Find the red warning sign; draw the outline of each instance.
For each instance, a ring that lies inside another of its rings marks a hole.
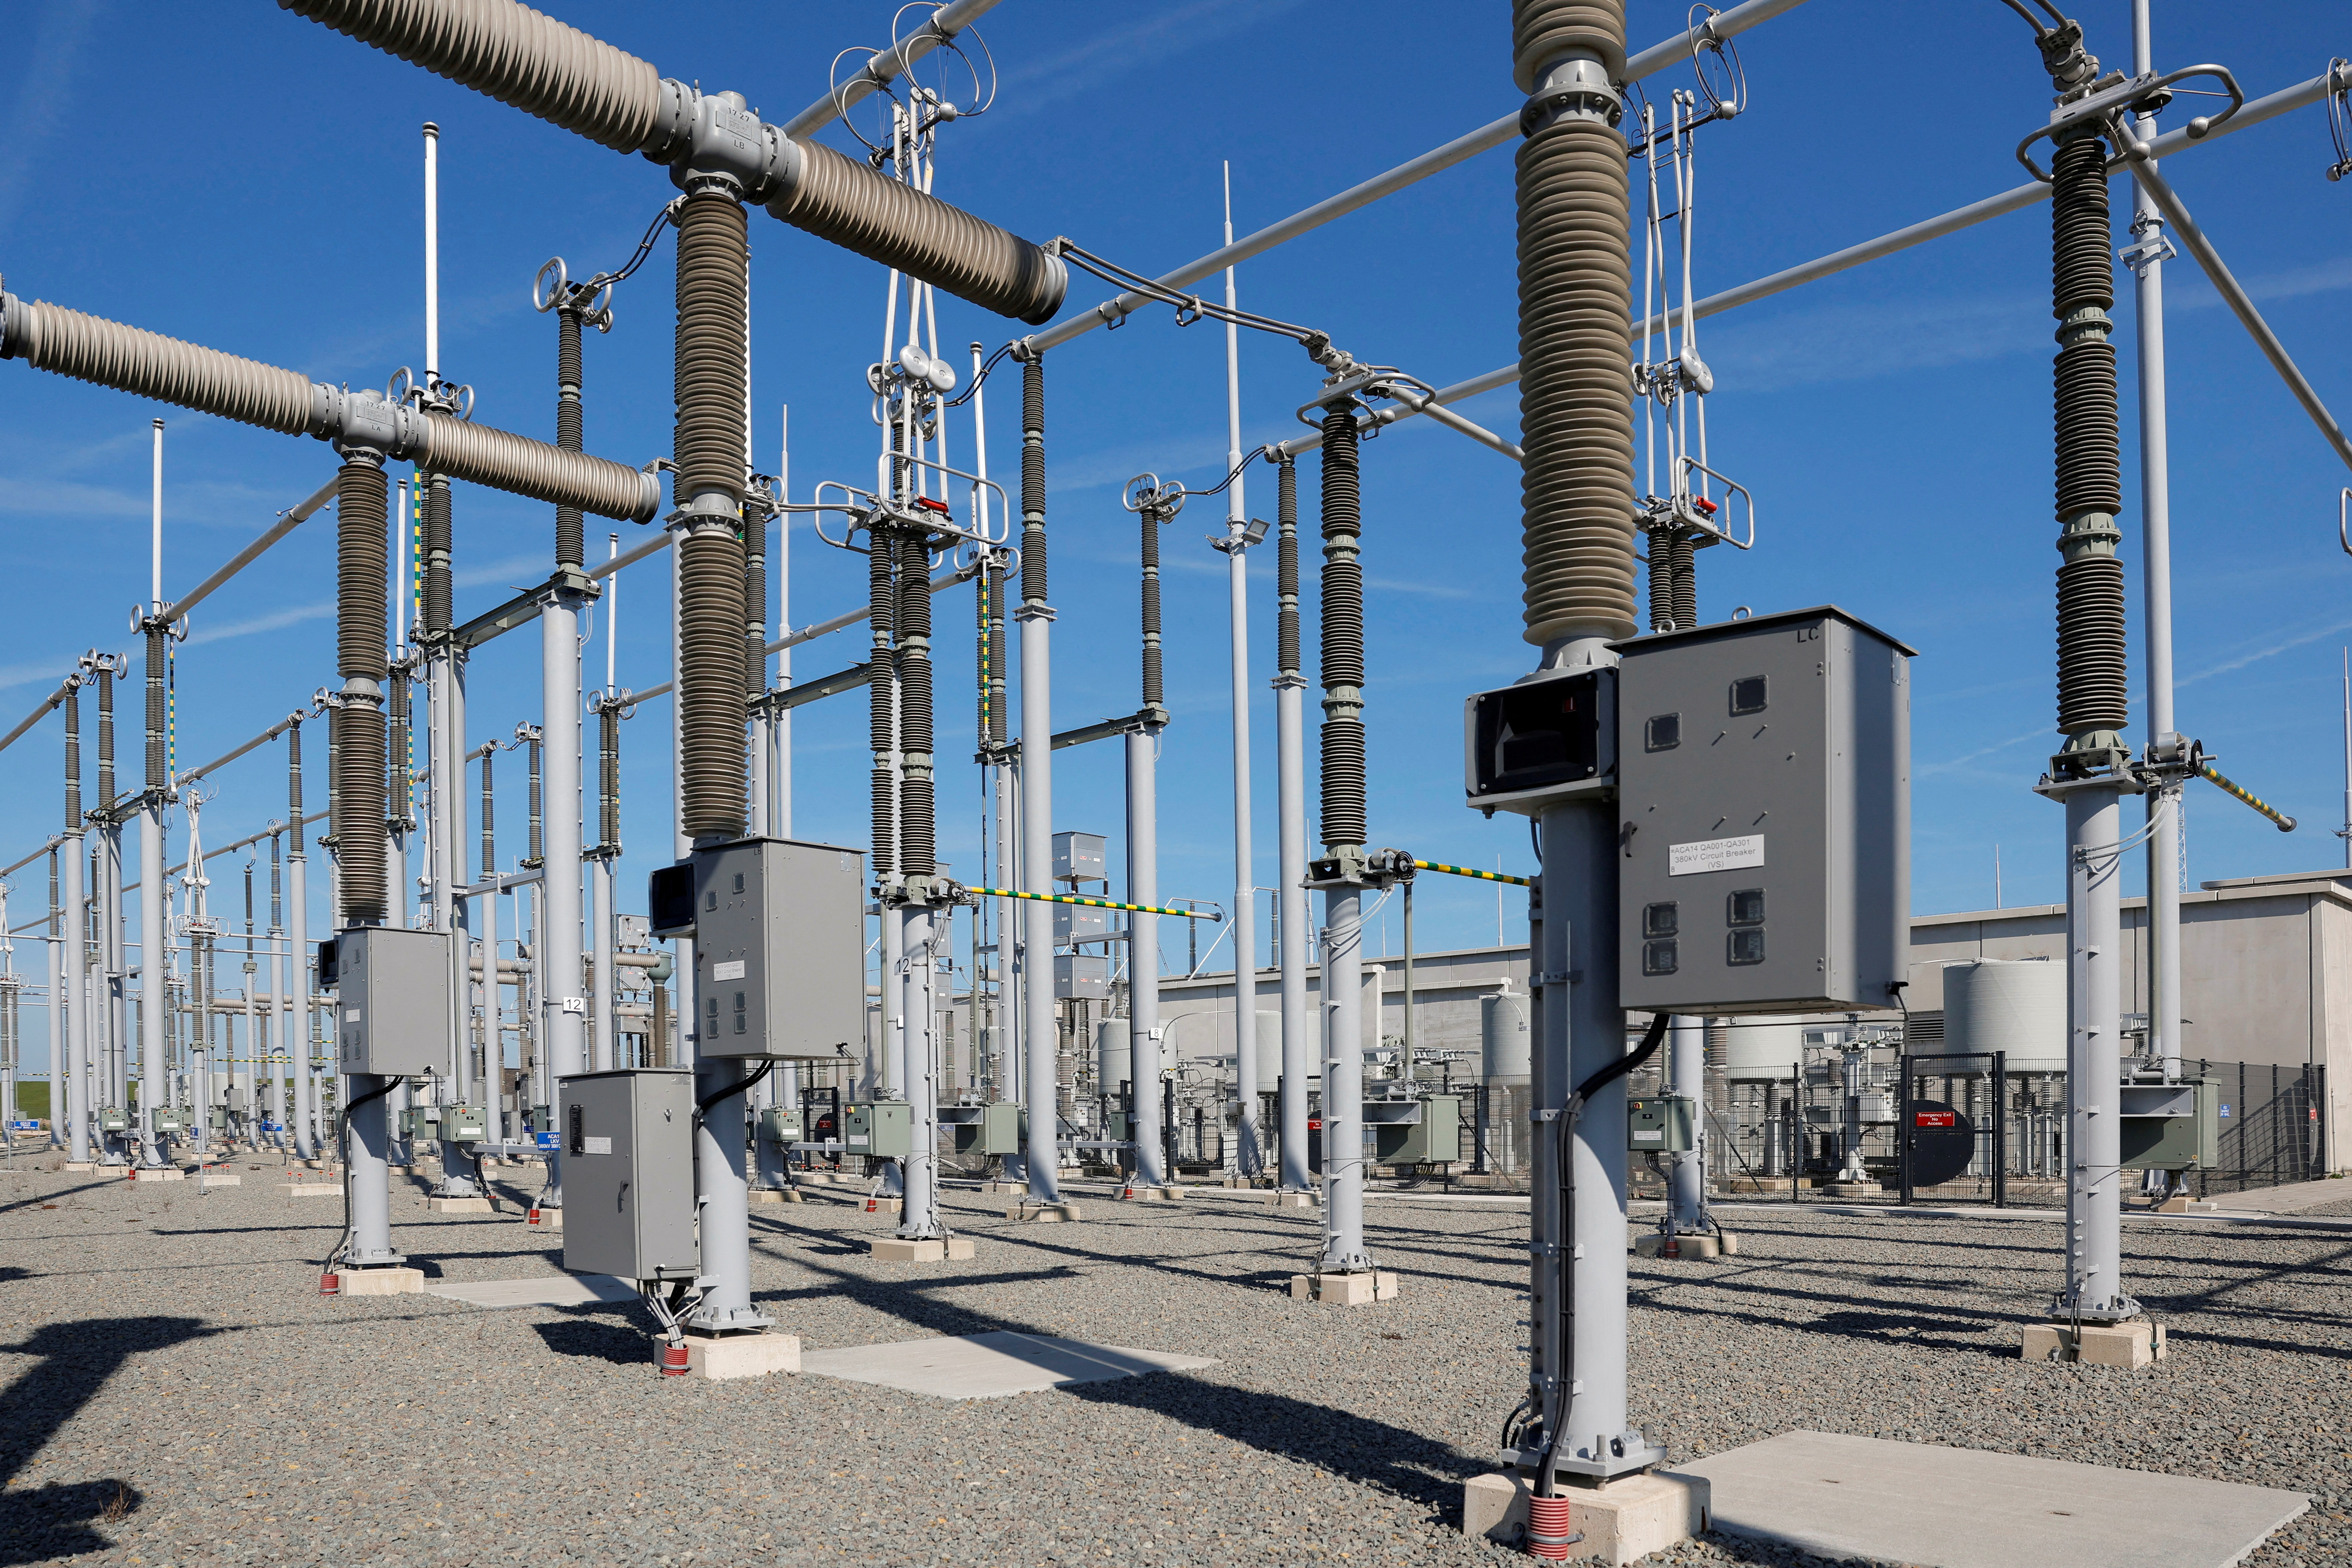
[[[1915,1125],[1920,1128],[1937,1128],[1948,1129],[1955,1128],[1957,1113],[1951,1110],[1931,1111],[1915,1111]]]

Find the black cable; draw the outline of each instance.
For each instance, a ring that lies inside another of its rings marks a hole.
[[[643,237],[631,258],[617,271],[599,274],[579,288],[592,290],[606,285],[626,280],[640,268],[650,256],[663,229],[675,221],[678,198],[674,198],[660,209]]]
[[[1126,291],[1139,293],[1153,300],[1177,307],[1181,314],[1189,310],[1198,318],[1205,318],[1286,336],[1304,344],[1328,343],[1328,334],[1248,311],[1230,309],[1199,296],[1183,294],[1090,253],[1066,239],[1057,243],[1058,255],[1075,260],[1081,269]]]
[[[705,1116],[711,1106],[722,1100],[747,1092],[767,1077],[777,1064],[772,1058],[762,1062],[756,1071],[752,1072],[737,1083],[723,1089],[698,1101],[697,1107],[698,1118]]]
[[[999,363],[1013,352],[1017,345],[1017,341],[1008,342],[1001,346],[985,361],[971,384],[961,395],[944,403],[941,406],[950,407],[961,406],[974,395]]]

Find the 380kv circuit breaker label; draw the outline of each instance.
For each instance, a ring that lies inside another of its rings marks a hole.
[[[1669,876],[1680,876],[1763,866],[1765,862],[1765,837],[1761,834],[1669,845]]]

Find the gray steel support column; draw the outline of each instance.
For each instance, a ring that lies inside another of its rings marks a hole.
[[[587,1000],[579,994],[583,977],[583,891],[582,702],[577,594],[561,589],[551,594],[541,605],[542,722],[542,863],[534,944],[542,963],[541,1050],[546,1077],[552,1081],[588,1071],[585,1034]],[[541,1208],[562,1206],[560,1141],[548,1155],[549,1179],[540,1200]],[[555,1102],[548,1085],[534,1080],[531,1092],[544,1103]],[[494,1075],[490,1098],[495,1114],[497,1079]]]
[[[391,1130],[388,1097],[377,1097],[352,1110],[353,1103],[384,1087],[385,1079],[378,1075],[353,1074],[348,1076],[342,1118],[345,1122],[342,1153],[348,1162],[344,1188],[349,1194],[351,1239],[341,1262],[358,1268],[390,1266],[404,1261],[391,1245],[388,1160]]]
[[[1029,1200],[1036,1204],[1058,1203],[1058,1097],[1056,1053],[1058,1032],[1054,994],[1052,905],[1042,900],[1021,900],[1024,957],[1023,997],[1028,1110],[1026,1157]],[[1051,679],[1050,630],[1055,613],[1043,605],[1025,604],[1013,614],[1020,627],[1022,788],[1021,793],[1022,891],[1044,890],[1052,887]]]
[[[1307,997],[1307,900],[1304,887],[1307,864],[1303,711],[1304,677],[1288,673],[1276,679],[1279,838],[1277,886],[1282,1072],[1279,1106],[1280,1191],[1305,1194],[1315,1185],[1308,1164],[1307,1094],[1320,1031],[1314,1027]]]
[[[2162,252],[2167,246],[2163,215],[2147,189],[2136,182],[2135,313],[2142,505],[2147,712],[2152,742],[2164,745],[2175,732],[2168,500],[2168,457]],[[2145,795],[2147,816],[2154,825],[2145,850],[2147,896],[2149,1055],[2162,1060],[2168,1078],[2178,1076],[2182,1059],[2179,909],[2179,821],[2177,807],[2182,793],[2178,787]],[[2133,0],[2135,74],[2153,69],[2148,0]],[[2159,132],[2153,113],[2135,118],[2137,139],[2152,142]]]
[[[2119,792],[2112,787],[2082,786],[2065,796],[2068,837],[2067,944],[2068,948],[2067,1239],[2065,1291],[2053,1310],[2056,1319],[2106,1322],[2137,1316],[2139,1305],[2124,1291],[2121,1274],[2120,1221],[2122,1187],[2118,1088],[2120,1078],[2121,869]]]
[[[68,1134],[74,1123],[66,1110],[74,1100],[65,1025],[66,1008],[63,1002],[63,937],[53,935],[45,939],[47,1020],[49,1047],[47,1057],[52,1100],[49,1142],[52,1148],[68,1148]],[[69,1154],[69,1158],[83,1163],[89,1159],[86,1142],[83,1152]]]
[[[1689,1100],[1693,1106],[1696,1148],[1671,1155],[1669,1168],[1670,1232],[1682,1236],[1705,1232],[1705,1195],[1706,1173],[1706,1133],[1705,1113],[1705,1020],[1685,1015],[1673,1017],[1668,1038],[1671,1094]]]
[[[1365,1164],[1362,1150],[1362,982],[1360,958],[1362,888],[1347,886],[1325,889],[1321,1010],[1326,1023],[1322,1065],[1323,1184],[1325,1205],[1325,1245],[1319,1267],[1322,1270],[1355,1272],[1370,1268],[1373,1261],[1362,1237]]]
[[[139,810],[142,909],[142,992],[140,1098],[137,1131],[140,1166],[153,1168],[166,1163],[152,1124],[159,1107],[169,1104],[165,1057],[169,1002],[164,961],[169,896],[165,889],[165,858],[161,803],[155,791],[143,794]],[[74,908],[76,963],[81,963],[82,913],[78,895]],[[77,1011],[87,1013],[84,993],[78,985],[74,993]],[[78,867],[74,881],[81,881]]]
[[[901,1014],[905,1021],[905,1096],[910,1106],[912,1153],[904,1163],[904,1200],[896,1236],[908,1239],[936,1239],[948,1234],[938,1211],[938,1112],[940,1078],[943,1068],[933,1034],[933,982],[936,967],[935,933],[943,933],[949,922],[936,920],[937,911],[926,905],[909,904],[895,911],[902,925],[900,976]]]
[[[1553,1408],[1563,1372],[1572,1376],[1560,1437],[1562,1455],[1612,1469],[1638,1468],[1610,1450],[1627,1432],[1626,1181],[1626,1080],[1621,1076],[1599,1090],[1581,1110],[1570,1148],[1573,1213],[1564,1215],[1559,1112],[1579,1083],[1625,1054],[1624,1016],[1618,1004],[1618,837],[1614,802],[1554,804],[1542,810],[1542,921],[1534,971],[1541,984],[1532,1073],[1531,1173],[1536,1390],[1541,1410]],[[1574,1247],[1572,1300],[1563,1300],[1559,1289],[1561,1246]]]
[[[874,1096],[877,1100],[908,1100],[909,1018],[907,1005],[907,922],[905,907],[885,904],[880,911],[880,994],[878,1006],[881,1029],[881,1054]]]
[[[287,1053],[290,1065],[294,1100],[291,1115],[299,1157],[318,1158],[322,1152],[314,1132],[315,1087],[311,1080],[310,1039],[314,1010],[313,969],[307,916],[307,859],[302,849],[302,829],[298,826],[290,829],[288,861],[289,952],[294,1008],[287,1028]]]
[[[746,1098],[740,1088],[755,1064],[730,1058],[698,1059],[695,1073],[698,1101],[708,1100],[734,1085],[736,1090],[712,1101],[697,1123],[695,1173],[699,1217],[701,1298],[687,1320],[688,1326],[703,1333],[762,1329],[773,1321],[752,1309],[750,1293],[749,1205],[744,1122]]]
[[[119,821],[98,828],[100,948],[105,972],[99,988],[103,1004],[92,1021],[96,1027],[94,1048],[89,1037],[85,1039],[85,1113],[92,1110],[100,1095],[114,1105],[127,1104],[127,1044],[130,1033],[127,944],[124,919],[122,836]]]
[[[1130,1125],[1135,1154],[1135,1188],[1165,1188],[1171,1181],[1162,1143],[1159,979],[1157,916],[1130,910],[1127,915],[1129,990],[1129,1043],[1132,1120]],[[1157,726],[1129,730],[1124,736],[1126,775],[1128,902],[1157,905],[1156,793]]]
[[[594,1029],[593,1053],[586,1070],[602,1071],[617,1068],[621,1063],[614,1033],[616,883],[613,857],[600,854],[594,860],[593,994]]]
[[[89,1007],[86,1004],[88,982],[84,879],[83,833],[68,831],[59,847],[62,888],[60,901],[65,916],[60,980],[52,979],[50,1008],[63,1019],[64,1058],[62,1067],[52,1058],[52,1080],[62,1085],[63,1119],[68,1128],[68,1160],[79,1163],[92,1160],[90,1138],[94,1120],[90,1098]]]
[[[997,1045],[995,1098],[999,1102],[1024,1103],[1027,1072],[1025,1001],[1028,964],[1025,944],[1025,913],[1023,900],[1001,899],[997,901]],[[1018,758],[996,768],[998,875],[1005,887],[1017,890],[1025,887],[1020,845],[1021,768]],[[1000,1168],[1004,1181],[1027,1184],[1027,1157],[1024,1151],[1003,1156]]]

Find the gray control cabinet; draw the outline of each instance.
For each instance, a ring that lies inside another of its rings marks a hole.
[[[1370,1100],[1363,1102],[1364,1121],[1374,1135],[1374,1163],[1384,1165],[1411,1165],[1455,1163],[1461,1160],[1460,1116],[1461,1098],[1450,1095],[1425,1095],[1402,1100]]]
[[[1825,606],[1641,637],[1620,645],[1617,710],[1621,866],[1621,999],[1626,1010],[1695,1014],[1878,1010],[1898,1005],[1893,985],[1906,979],[1909,851],[1909,649],[1835,607]]]
[[[747,838],[698,852],[694,858],[696,982],[700,1017],[696,1049],[702,1058],[840,1060],[843,1047],[859,1048],[866,1037],[863,942],[866,889],[860,852],[834,846],[774,838]]]
[[[910,1105],[904,1101],[877,1101],[849,1104],[844,1108],[842,1140],[850,1154],[880,1159],[908,1159],[913,1155],[913,1128]]]
[[[447,1071],[451,1059],[453,1022],[450,986],[450,938],[445,933],[379,926],[349,928],[320,946],[320,984],[333,986],[339,1073],[399,1077]]]
[[[583,1075],[558,1080],[558,1132],[564,1160],[564,1268],[571,1272],[605,1274],[635,1280],[693,1278],[698,1271],[693,1147],[694,1076],[690,1068],[640,1068]]]
[[[1695,1123],[1696,1119],[1695,1102],[1687,1097],[1665,1096],[1627,1100],[1628,1150],[1633,1152],[1688,1152],[1696,1148]]]

